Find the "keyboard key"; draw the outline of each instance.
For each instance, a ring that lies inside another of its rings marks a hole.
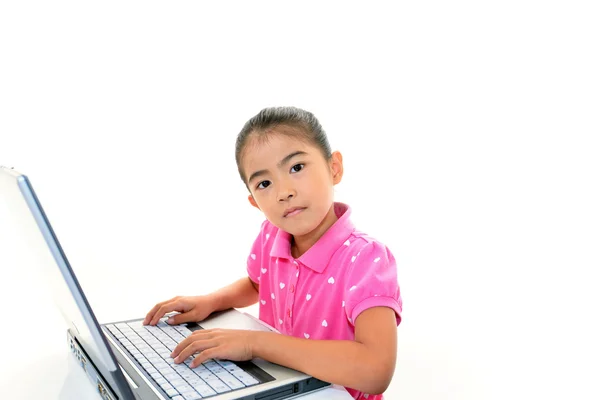
[[[143,324],[142,326],[142,321],[133,321],[126,324],[132,329],[143,328],[144,326]]]
[[[205,384],[200,384],[202,385],[195,385],[194,387],[198,393],[205,397],[210,396],[217,394],[209,385]]]
[[[238,371],[231,372],[233,376],[234,376],[243,383],[245,384],[243,385],[249,386],[254,385],[259,383],[259,381],[244,371],[240,369],[239,373]]]
[[[200,379],[198,376],[188,369],[186,370],[187,371],[179,372],[180,374],[185,380],[189,382],[190,379]]]
[[[165,379],[169,380],[170,381],[175,380],[173,379],[177,379],[181,376],[174,372],[170,373],[164,374]]]
[[[193,370],[199,377],[205,381],[209,380],[210,379],[216,378],[211,372],[205,369],[206,370],[202,370],[198,371]]]
[[[187,385],[184,387],[182,387],[178,388],[178,389],[183,396],[185,397],[186,394],[189,394],[196,393],[196,392],[191,386]]]
[[[163,379],[164,379],[162,375],[161,374],[157,372],[152,372],[154,373],[150,373],[150,375],[155,381],[162,378]]]
[[[235,389],[236,389],[244,387],[246,386],[238,380],[233,376],[225,371],[216,374],[221,380],[227,384],[230,388]]]
[[[187,382],[181,378],[175,378],[169,380],[170,384],[179,390],[179,389],[183,389],[189,386]]]
[[[184,337],[187,337],[191,335],[192,333],[193,332],[186,327],[181,325],[180,325],[172,327],[178,332],[178,333]]]
[[[195,387],[199,385],[204,384],[204,381],[200,378],[194,375],[193,377],[184,377],[184,378],[188,383],[191,386],[195,388]]]
[[[212,389],[218,393],[223,393],[231,390],[230,389],[225,383],[224,383],[217,378],[217,379],[206,380],[206,382]]]
[[[160,378],[156,379],[156,382],[160,385],[162,385],[168,383],[165,378],[161,376]]]
[[[139,364],[146,370],[152,367],[152,366],[153,365],[148,362],[144,362]]]

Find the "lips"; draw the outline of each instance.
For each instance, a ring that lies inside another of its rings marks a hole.
[[[307,208],[303,207],[294,207],[287,209],[284,213],[284,218],[294,216],[300,213]]]

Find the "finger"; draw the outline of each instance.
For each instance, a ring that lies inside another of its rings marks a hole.
[[[172,358],[176,358],[181,352],[184,349],[191,345],[197,338],[197,336],[196,336],[191,335],[186,338],[177,344],[177,345],[170,355]]]
[[[192,335],[200,335],[212,333],[216,332],[219,330],[216,328],[212,328],[214,329],[200,329],[192,332]]]
[[[189,337],[185,339],[178,343],[176,347],[173,350],[170,355],[171,358],[175,359],[180,353],[180,352],[192,343],[192,336],[190,335]]]
[[[218,358],[218,355],[221,350],[221,347],[213,347],[203,351],[198,355],[196,356],[190,365],[190,368],[195,368],[197,367],[209,359]]]
[[[161,306],[168,303],[173,301],[177,299],[175,297],[169,300],[157,303],[147,314],[143,322],[144,325],[148,324],[153,318],[155,314]]]
[[[166,322],[171,325],[176,325],[181,324],[186,322],[190,322],[194,320],[194,315],[190,312],[184,312],[186,313],[177,314],[172,316],[168,318]]]
[[[148,324],[152,319],[152,318],[156,312],[165,302],[160,302],[162,303],[157,303],[147,314],[143,322],[144,325]]]
[[[179,354],[175,359],[175,363],[180,363],[185,361],[188,357],[192,356],[197,352],[203,352],[218,345],[215,340],[210,339],[208,340],[197,340],[182,350]]]
[[[171,354],[171,358],[176,358],[182,351],[184,349],[189,346],[193,343],[198,340],[203,340],[212,339],[212,334],[211,336],[205,335],[197,335],[195,331],[194,333],[183,340],[177,345]]]
[[[180,299],[177,299],[162,305],[158,308],[149,325],[155,325],[166,313],[174,311],[183,311],[183,306]]]

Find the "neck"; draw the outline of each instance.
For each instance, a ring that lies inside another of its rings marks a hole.
[[[311,248],[337,220],[337,217],[334,210],[334,205],[333,202],[325,217],[317,227],[312,231],[304,235],[296,235],[292,237],[291,249],[291,253],[294,258],[298,258]]]

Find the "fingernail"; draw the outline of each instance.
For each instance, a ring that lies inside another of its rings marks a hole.
[[[174,321],[173,317],[169,317],[171,318],[168,318],[167,323],[172,324]]]

